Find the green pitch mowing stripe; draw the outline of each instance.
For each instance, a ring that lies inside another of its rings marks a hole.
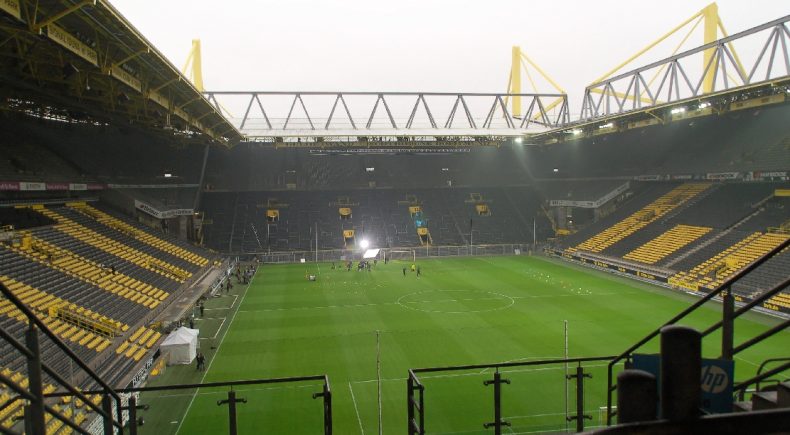
[[[595,356],[619,353],[690,304],[694,298],[604,273],[538,257],[492,257],[420,260],[422,276],[409,271],[402,275],[406,262],[379,263],[371,272],[330,268],[331,264],[262,266],[243,298],[204,380],[209,381],[328,374],[332,384],[335,433],[343,434],[376,433],[378,429],[375,330],[381,330],[383,426],[386,433],[404,433],[406,424],[405,379],[408,368],[500,362],[562,357],[564,353],[563,320],[569,321],[569,356]],[[483,387],[483,381],[492,378],[491,371],[432,373],[421,377],[425,390],[426,424],[429,433],[486,433],[481,424],[492,420],[492,387]],[[248,403],[239,405],[238,423],[241,433],[321,433],[322,405],[310,395],[321,390],[318,382],[236,390]],[[512,383],[503,387],[504,416],[513,423],[514,433],[564,429],[565,391],[564,366],[511,368],[502,372]],[[179,433],[217,433],[227,430],[227,407],[215,403],[226,396],[226,389],[202,390],[194,396]],[[737,379],[755,374],[756,364],[790,348],[790,333],[784,332],[736,357]],[[606,367],[598,362],[587,367],[594,377],[586,382],[585,408],[598,424],[599,408],[605,405]],[[736,321],[736,343],[776,325],[776,320],[754,313]],[[684,320],[685,325],[703,328],[720,318],[720,305],[712,304]],[[705,340],[704,355],[716,357],[720,336],[712,336]],[[644,352],[656,352],[658,340],[646,345]],[[317,282],[309,282],[305,275],[318,274]],[[171,418],[180,421],[180,407]],[[575,391],[571,388],[571,409]]]

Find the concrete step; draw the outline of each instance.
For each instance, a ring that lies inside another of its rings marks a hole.
[[[777,387],[777,394],[778,392],[777,403],[778,407],[783,408],[790,408],[790,381],[786,381],[781,383]]]
[[[748,401],[744,401],[740,402],[734,402],[733,405],[733,412],[739,413],[740,412],[751,412],[752,410],[752,402]]]
[[[777,408],[777,391],[760,391],[762,392],[757,392],[752,395],[752,409],[756,411],[757,410],[768,410]]]

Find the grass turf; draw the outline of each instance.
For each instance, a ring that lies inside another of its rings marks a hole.
[[[563,320],[569,321],[569,356],[601,356],[619,353],[695,300],[691,297],[600,272],[541,257],[488,257],[420,261],[423,276],[401,272],[406,263],[379,264],[372,272],[332,270],[329,264],[263,266],[247,290],[237,286],[233,295],[213,300],[207,305],[206,320],[200,321],[203,351],[210,359],[208,372],[196,372],[194,367],[172,367],[153,384],[329,374],[332,389],[335,434],[373,433],[377,432],[376,331],[381,331],[383,428],[388,433],[406,432],[406,374],[408,368],[516,361],[564,355]],[[429,433],[486,433],[481,424],[492,420],[492,387],[483,387],[483,381],[492,377],[491,371],[476,371],[429,374],[421,377],[425,386],[426,427]],[[238,405],[239,433],[321,433],[322,413],[321,402],[310,397],[321,388],[316,381],[295,384],[251,386],[236,389],[249,402]],[[512,433],[564,429],[565,389],[563,366],[509,369],[504,376],[513,382],[503,387],[503,416],[513,424]],[[227,405],[218,406],[216,401],[226,398],[227,389],[205,389],[146,394],[142,402],[151,404],[142,433],[219,433],[227,429]],[[743,379],[755,373],[758,363],[790,347],[790,333],[784,332],[736,356],[736,379]],[[600,406],[605,406],[606,367],[593,363],[586,366],[594,378],[586,382],[585,408],[593,417],[592,425],[598,423]],[[777,320],[752,313],[736,322],[736,343],[767,329]],[[682,324],[704,328],[720,318],[720,305],[713,303],[685,319]],[[704,341],[704,356],[716,357],[720,336],[713,334]],[[318,282],[307,282],[306,273],[317,273]],[[642,350],[656,352],[656,339]],[[569,389],[571,410],[575,389]]]

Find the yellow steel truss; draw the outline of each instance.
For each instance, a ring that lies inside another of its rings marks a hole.
[[[530,71],[530,66],[560,94],[565,94],[565,90],[560,87],[543,69],[523,52],[520,46],[513,46],[511,53],[511,68],[507,91],[509,94],[518,94],[522,93],[521,78],[522,80],[522,71],[527,78],[532,88],[532,92],[539,93],[536,83]],[[511,114],[516,117],[521,117],[521,97],[517,95],[513,95],[511,102]],[[549,111],[563,102],[563,98],[558,98],[545,107],[545,112]],[[506,106],[510,97],[505,97]],[[534,119],[538,119],[540,114],[534,116]]]
[[[601,82],[613,76],[623,68],[693,22],[694,24],[671,54],[676,54],[698,26],[703,23],[703,41],[701,45],[709,44],[719,39],[719,31],[722,37],[728,36],[718,12],[718,6],[714,1],[663,35],[640,50],[633,55],[592,82],[593,84]],[[707,68],[714,55],[715,48],[704,50],[702,62],[703,71],[707,69],[703,83],[703,92],[708,93],[712,91],[714,86],[715,68]],[[728,45],[743,76],[745,76],[745,70],[733,46],[730,42]],[[660,74],[664,67],[662,66],[650,81],[651,84]],[[594,88],[591,92],[602,93],[603,89]],[[647,98],[640,96],[643,102],[653,103]],[[618,97],[625,97],[632,100],[634,96],[618,95]]]

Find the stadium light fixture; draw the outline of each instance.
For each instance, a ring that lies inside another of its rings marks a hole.
[[[370,244],[368,240],[366,239],[362,239],[360,242],[360,246],[362,249],[366,249],[368,248]]]
[[[699,109],[703,109],[707,108],[711,106],[711,104],[707,102],[702,102],[704,103],[700,103],[698,107]]]
[[[678,107],[671,110],[670,113],[674,115],[675,114],[683,113],[687,110],[686,109],[685,107]]]
[[[554,169],[553,167],[553,172],[556,173],[560,172],[559,171],[559,169],[555,167]]]
[[[598,128],[600,129],[604,129],[613,127],[613,123],[610,122],[599,126]]]
[[[164,176],[166,178],[171,178],[173,175],[170,173],[165,173]]]
[[[575,136],[576,136],[582,133],[582,130],[580,129],[574,129],[570,132]]]
[[[515,143],[517,144],[521,144],[523,142],[523,138],[521,137],[516,137],[514,140]]]

